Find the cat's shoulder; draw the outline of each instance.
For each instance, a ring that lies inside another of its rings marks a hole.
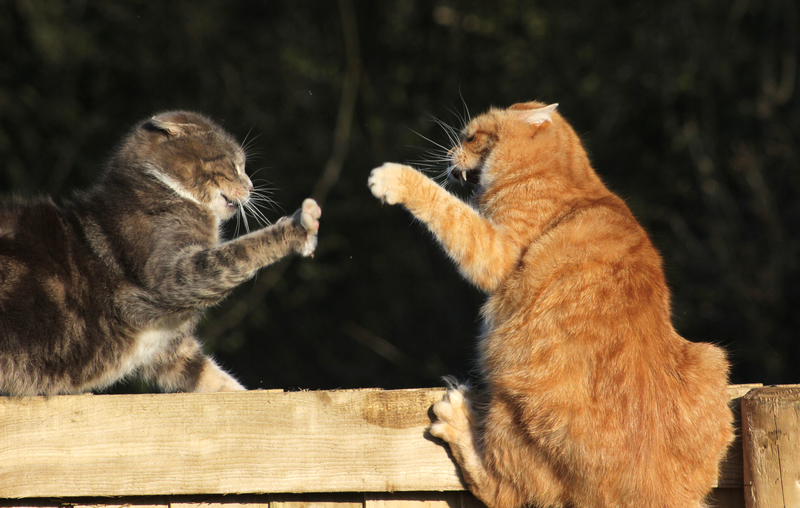
[[[0,238],[6,238],[21,233],[30,233],[38,230],[45,231],[63,229],[63,209],[48,196],[41,196],[26,198],[17,195],[0,198]]]

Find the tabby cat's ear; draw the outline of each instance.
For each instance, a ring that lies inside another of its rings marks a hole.
[[[163,113],[153,117],[142,126],[147,130],[160,132],[169,138],[173,138],[192,134],[199,129],[198,125],[181,120],[180,116],[172,113]]]
[[[520,120],[521,120],[532,125],[541,125],[546,122],[552,122],[552,113],[557,109],[558,103],[552,104],[534,109],[528,109],[514,108],[514,112]]]

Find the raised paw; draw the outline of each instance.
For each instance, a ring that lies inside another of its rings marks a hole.
[[[317,245],[317,236],[319,228],[319,219],[321,216],[321,209],[313,199],[308,198],[304,200],[301,209],[294,214],[293,221],[296,224],[301,226],[306,232],[306,238],[304,243],[300,250],[300,254],[305,257],[312,256]]]
[[[430,427],[430,433],[434,436],[440,438],[449,443],[456,442],[470,435],[471,430],[472,412],[470,405],[464,394],[465,388],[460,386],[458,388],[448,390],[444,398],[440,401],[434,404],[432,409],[437,419]]]
[[[386,163],[381,166],[372,170],[368,180],[368,185],[374,196],[389,204],[395,204],[403,201],[403,195],[404,189],[402,183],[402,173],[409,170],[414,171],[411,167],[393,163]]]

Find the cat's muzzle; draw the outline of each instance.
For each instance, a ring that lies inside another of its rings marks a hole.
[[[449,172],[448,177],[452,180],[464,183],[470,183],[476,185],[480,184],[480,178],[479,180],[480,172],[478,169],[468,169],[454,168]]]

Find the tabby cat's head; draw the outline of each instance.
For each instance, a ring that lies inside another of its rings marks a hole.
[[[173,111],[159,114],[142,122],[124,144],[120,153],[127,158],[134,158],[145,166],[146,172],[155,177],[182,197],[195,202],[209,209],[221,220],[228,220],[249,200],[254,186],[245,172],[245,152],[239,143],[218,125],[203,115],[185,111]]]
[[[485,195],[493,190],[497,193],[512,192],[533,178],[555,180],[565,187],[580,185],[580,179],[597,180],[577,136],[569,125],[556,111],[557,104],[546,105],[537,101],[512,105],[509,109],[493,109],[471,120],[459,133],[458,142],[449,152],[450,163],[449,178],[475,184],[474,202],[478,204]]]

